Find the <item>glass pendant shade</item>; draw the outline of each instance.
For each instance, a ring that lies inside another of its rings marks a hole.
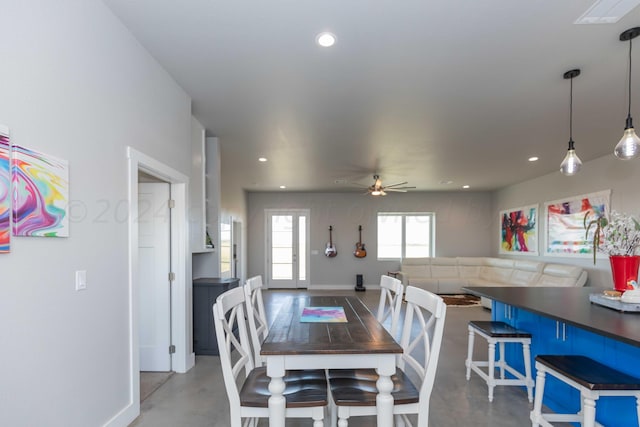
[[[614,155],[620,159],[627,160],[635,158],[640,154],[640,139],[636,134],[634,129],[632,126],[626,128],[624,132],[623,136],[614,149]]]
[[[582,163],[578,156],[577,156],[574,148],[570,148],[561,164],[560,169],[561,173],[567,176],[571,176],[576,174],[580,170]]]
[[[631,91],[632,87],[631,81],[632,75],[632,40],[640,34],[640,27],[635,27],[627,30],[620,34],[620,41],[629,41],[629,49],[628,62],[629,66],[628,73],[628,113],[625,125],[624,133],[622,137],[615,147],[614,153],[617,158],[624,160],[628,160],[636,158],[640,153],[640,139],[636,134],[633,125],[631,114],[631,101],[632,95]]]
[[[571,176],[576,174],[580,170],[582,163],[576,153],[572,136],[573,102],[573,78],[574,78],[580,75],[580,69],[572,69],[563,74],[564,79],[570,79],[570,104],[569,136],[568,149],[566,155],[563,160],[560,167],[560,172],[566,176]]]

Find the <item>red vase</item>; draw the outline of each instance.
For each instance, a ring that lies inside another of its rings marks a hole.
[[[632,280],[638,282],[638,272],[640,265],[640,256],[636,255],[631,256],[615,255],[611,255],[610,260],[615,290],[623,292],[634,288],[630,283]]]

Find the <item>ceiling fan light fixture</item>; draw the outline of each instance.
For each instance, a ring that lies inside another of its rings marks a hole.
[[[635,132],[631,115],[631,90],[632,64],[632,40],[640,34],[640,27],[636,27],[629,29],[620,34],[620,41],[629,41],[629,60],[628,83],[628,115],[626,119],[624,132],[622,137],[615,147],[614,152],[615,156],[623,160],[629,160],[637,157],[640,152],[640,140]]]
[[[571,83],[570,88],[570,121],[569,128],[570,134],[567,153],[561,164],[560,169],[561,173],[567,176],[573,176],[580,170],[582,163],[576,153],[572,136],[572,122],[573,100],[573,79],[581,74],[579,69],[574,69],[564,73],[563,77],[566,79],[570,79]]]

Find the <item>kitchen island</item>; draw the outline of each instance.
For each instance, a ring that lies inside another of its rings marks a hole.
[[[601,293],[603,289],[591,287],[574,288],[542,287],[465,287],[465,292],[493,300],[492,309],[492,319],[505,322],[517,328],[529,331],[532,335],[531,355],[532,365],[536,355],[545,354],[584,355],[628,374],[640,377],[640,313],[621,312],[591,303],[588,296],[592,293]],[[596,420],[604,425],[635,426],[640,425],[637,418],[635,400],[631,398],[602,398],[598,401]],[[548,377],[545,392],[544,404],[556,412],[578,412],[580,404],[578,391],[554,378]],[[509,363],[523,371],[522,356],[518,349],[507,347],[505,355]]]

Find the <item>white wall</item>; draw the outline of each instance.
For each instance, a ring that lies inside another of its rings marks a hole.
[[[398,269],[399,261],[377,261],[376,240],[377,212],[436,212],[436,256],[489,256],[491,252],[491,236],[493,220],[491,213],[491,193],[475,192],[391,193],[384,197],[374,197],[356,193],[248,193],[248,277],[259,274],[265,275],[265,228],[264,209],[310,209],[311,232],[310,237],[311,250],[318,250],[318,255],[311,255],[310,268],[311,286],[355,285],[355,274],[364,274],[364,284],[378,284],[381,274]],[[329,224],[334,226],[333,241],[339,253],[335,258],[324,257],[324,249],[329,238],[328,231]],[[362,238],[367,252],[366,258],[358,259],[352,255],[358,240],[358,224],[363,226]]]
[[[589,278],[587,285],[609,287],[613,286],[608,258],[601,253],[594,267],[592,257],[581,258],[553,256],[544,256],[544,236],[546,232],[543,219],[545,202],[610,189],[611,193],[611,209],[640,215],[640,160],[620,161],[611,154],[583,164],[581,171],[573,177],[567,177],[557,172],[499,190],[494,195],[493,209],[492,251],[497,256],[499,245],[499,211],[539,203],[539,257],[525,257],[535,260],[582,265],[588,270]],[[613,139],[609,142],[612,152],[617,140]],[[563,152],[558,159],[559,165]]]
[[[70,238],[12,238],[10,254],[0,255],[0,340],[2,344],[0,394],[0,426],[101,426],[122,410],[130,399],[128,361],[129,354],[127,232],[126,210],[127,192],[127,161],[125,148],[129,145],[187,175],[190,171],[190,99],[143,49],[100,0],[21,0],[2,2],[2,24],[0,28],[0,123],[10,126],[12,142],[68,160],[70,167]],[[87,269],[88,289],[80,292],[74,291],[74,270]]]

